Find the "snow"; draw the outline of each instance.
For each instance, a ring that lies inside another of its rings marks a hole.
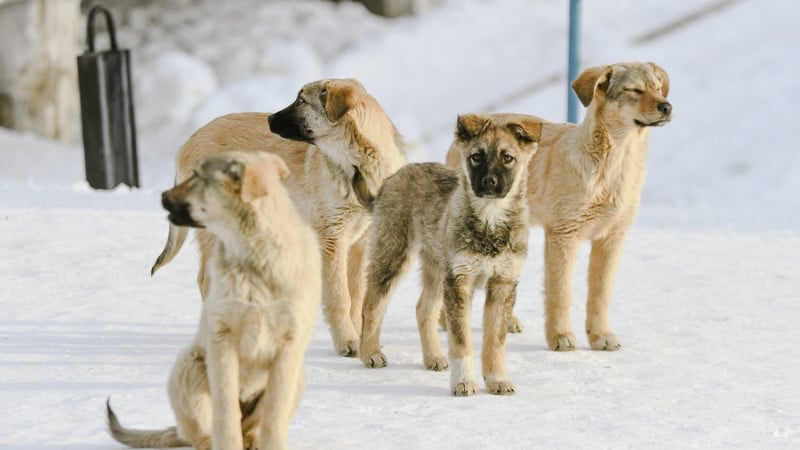
[[[514,397],[450,397],[447,374],[423,370],[414,311],[420,283],[416,271],[403,280],[388,309],[381,336],[389,367],[366,370],[358,360],[336,356],[321,315],[306,356],[307,388],[289,435],[290,448],[454,449],[459,448],[800,448],[800,361],[798,321],[800,317],[800,156],[794,143],[793,103],[800,93],[796,79],[799,30],[794,22],[800,8],[793,0],[685,1],[667,2],[623,0],[616,2],[583,2],[583,65],[630,60],[654,60],[670,72],[674,122],[653,131],[641,213],[628,238],[616,282],[610,320],[624,347],[620,352],[593,352],[582,335],[588,246],[584,246],[576,265],[572,319],[580,349],[566,354],[547,351],[543,337],[541,232],[532,232],[530,254],[519,286],[517,312],[526,330],[507,339],[508,372],[518,391]],[[442,160],[458,113],[484,110],[525,112],[560,121],[564,116],[566,3],[521,0],[445,1],[416,17],[389,21],[370,16],[354,3],[241,1],[240,5],[256,5],[249,13],[235,7],[237,2],[202,2],[195,8],[158,10],[158,1],[134,15],[119,37],[122,47],[134,42],[136,93],[152,92],[137,102],[142,188],[95,192],[84,182],[81,146],[65,146],[0,128],[0,403],[6,413],[0,424],[0,447],[40,449],[120,449],[104,430],[104,401],[109,396],[124,426],[158,429],[175,423],[165,393],[166,378],[177,352],[191,340],[201,306],[195,282],[197,253],[192,242],[153,278],[148,272],[166,237],[167,223],[157,198],[172,182],[176,148],[202,121],[231,110],[273,110],[289,103],[303,83],[322,76],[359,77],[387,110],[411,145],[411,160]],[[710,5],[723,5],[716,11],[648,41],[640,38]],[[481,291],[472,306],[475,352],[480,353]],[[160,57],[179,50],[186,57],[180,61]],[[244,56],[236,55],[246,42],[254,43]],[[160,12],[169,26],[152,22]]]

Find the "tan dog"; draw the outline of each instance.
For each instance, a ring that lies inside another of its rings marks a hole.
[[[459,396],[475,395],[478,389],[474,374],[470,325],[472,297],[475,289],[485,286],[487,291],[483,320],[482,368],[487,390],[492,394],[511,395],[516,390],[506,375],[504,347],[510,310],[515,300],[517,279],[527,255],[528,239],[528,213],[525,195],[528,162],[536,150],[542,122],[531,117],[498,114],[485,116],[468,114],[458,117],[456,137],[453,147],[458,153],[460,171],[435,163],[409,164],[387,180],[374,202],[374,222],[370,232],[369,260],[360,358],[367,367],[385,367],[387,359],[380,346],[380,326],[389,298],[417,252],[420,256],[423,284],[416,311],[425,366],[432,370],[443,370],[449,367],[441,348],[436,330],[437,319],[444,303],[448,327],[452,394]]]
[[[178,427],[148,432],[123,429],[108,406],[109,427],[113,437],[120,442],[133,447],[152,446],[162,447],[191,445],[198,448],[233,449],[285,449],[290,419],[302,395],[304,353],[311,336],[321,293],[320,258],[316,236],[298,213],[281,181],[289,174],[281,157],[267,153],[226,152],[199,160],[193,176],[163,194],[163,206],[170,212],[169,219],[174,225],[204,228],[216,239],[207,264],[208,290],[194,343],[178,357],[169,381],[169,394]]]
[[[273,115],[258,113],[231,114],[216,119],[195,132],[178,152],[176,182],[180,183],[190,177],[196,161],[204,156],[234,149],[273,152],[283,157],[292,173],[286,181],[286,187],[300,212],[316,231],[320,241],[323,263],[323,311],[330,328],[336,351],[345,356],[357,355],[362,312],[365,231],[371,217],[353,194],[353,181],[374,194],[387,178],[406,162],[396,129],[380,105],[357,81],[348,79],[331,79],[309,83],[302,88],[293,104]],[[169,262],[181,248],[188,230],[171,224],[167,244],[152,268],[153,272]],[[201,229],[197,234],[201,252],[201,263],[197,280],[204,298],[208,290],[207,263],[215,239]]]
[[[527,193],[531,225],[543,225],[545,234],[545,283],[546,337],[549,348],[560,351],[573,350],[577,343],[570,324],[572,276],[576,254],[581,241],[592,240],[592,245],[589,267],[586,330],[591,347],[597,350],[618,350],[621,346],[619,339],[612,333],[608,318],[608,309],[612,294],[613,282],[625,235],[636,217],[644,179],[649,127],[662,125],[671,120],[672,106],[666,99],[669,89],[669,77],[662,68],[652,63],[621,63],[586,69],[573,83],[573,89],[587,109],[585,118],[580,125],[545,122],[543,126],[539,152],[531,159]],[[452,148],[447,155],[448,165],[457,166],[459,154]]]

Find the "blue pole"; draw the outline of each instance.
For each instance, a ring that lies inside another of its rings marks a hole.
[[[577,78],[580,64],[580,8],[581,0],[570,0],[569,7],[569,27],[568,60],[567,87],[567,121],[573,123],[577,123],[577,114],[578,100],[575,94],[571,88],[572,81]]]

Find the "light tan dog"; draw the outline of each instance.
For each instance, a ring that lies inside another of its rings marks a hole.
[[[289,424],[302,394],[304,353],[311,336],[321,293],[321,264],[316,236],[298,213],[281,181],[289,174],[281,157],[267,153],[228,152],[201,159],[191,177],[163,194],[163,205],[170,212],[169,219],[175,225],[204,228],[216,239],[207,264],[208,290],[194,343],[179,355],[169,380],[168,391],[178,426],[159,431],[129,430],[121,427],[109,405],[107,412],[111,435],[120,442],[133,447],[193,446],[199,449],[285,449]]]
[[[447,318],[451,372],[451,392],[458,396],[475,395],[478,389],[475,378],[470,324],[472,298],[475,289],[486,286],[482,357],[483,374],[488,393],[510,396],[516,391],[505,370],[505,343],[510,311],[516,297],[517,279],[527,255],[529,227],[526,195],[527,163],[536,151],[542,125],[540,120],[530,117],[503,114],[481,115],[459,115],[453,148],[458,152],[459,171],[436,163],[409,164],[387,180],[374,201],[374,222],[370,232],[369,257],[361,350],[361,358],[366,367],[384,367],[388,361],[380,346],[380,327],[390,296],[417,252],[420,256],[423,286],[416,310],[425,367],[432,370],[445,370],[448,366],[435,329],[443,303]]]
[[[253,113],[231,114],[216,119],[195,132],[178,152],[176,182],[180,183],[190,177],[196,161],[204,156],[234,149],[245,149],[249,151],[268,151],[282,156],[291,170],[286,186],[297,208],[318,234],[323,262],[323,311],[330,328],[336,351],[343,356],[356,356],[361,326],[361,302],[363,298],[365,233],[371,217],[352,192],[354,181],[374,195],[386,179],[406,162],[396,129],[380,105],[355,79],[330,79],[309,83],[300,90],[295,102],[275,114]],[[181,248],[188,230],[171,224],[167,244],[152,268],[153,272],[169,262]],[[207,263],[215,238],[201,230],[197,233],[201,254],[198,282],[204,299],[208,290]]]
[[[545,233],[545,283],[546,339],[550,349],[562,351],[575,349],[576,339],[571,329],[570,314],[572,276],[576,254],[581,241],[592,240],[589,270],[586,330],[591,348],[598,350],[618,350],[622,345],[609,326],[608,313],[614,278],[626,233],[634,221],[639,207],[641,189],[644,181],[649,127],[662,125],[671,120],[672,106],[666,99],[669,89],[669,77],[662,68],[652,63],[620,63],[586,69],[573,83],[573,89],[587,110],[582,124],[544,122],[539,151],[530,161],[527,193],[531,225],[542,225]],[[458,165],[458,153],[452,148],[447,155],[448,166]]]

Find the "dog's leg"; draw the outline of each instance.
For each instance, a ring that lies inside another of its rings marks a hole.
[[[593,241],[591,250],[589,268],[586,330],[591,347],[596,350],[617,350],[621,348],[621,344],[616,336],[611,330],[608,317],[608,311],[613,291],[613,283],[622,248],[625,232],[612,234],[602,239]]]
[[[507,395],[514,395],[515,387],[507,378],[505,363],[506,359],[505,352],[505,346],[507,331],[507,312],[515,297],[516,284],[514,280],[493,276],[488,281],[483,317],[482,371],[487,390],[490,394]]]
[[[168,383],[168,392],[172,408],[176,418],[178,435],[188,441],[197,449],[211,449],[212,419],[212,406],[205,361],[202,351],[197,347],[193,346],[183,351],[178,357],[170,375]]]
[[[238,353],[232,342],[231,331],[227,324],[218,322],[211,324],[211,334],[208,341],[207,355],[206,359],[213,411],[212,440],[214,449],[243,449],[243,441],[241,423],[241,413],[239,399],[239,368]]]
[[[208,264],[212,254],[214,246],[215,238],[213,235],[201,229],[196,229],[196,238],[198,242],[200,253],[200,263],[197,278],[197,282],[201,293],[201,297],[204,301],[207,296],[209,289],[210,279],[208,275]]]
[[[252,447],[261,450],[282,450],[287,448],[287,440],[290,421],[299,402],[299,395],[303,392],[298,383],[302,383],[303,377],[303,358],[304,352],[299,341],[289,339],[282,345],[269,370],[269,378],[262,401],[261,442],[254,442]]]
[[[572,282],[572,276],[576,254],[580,240],[574,235],[561,235],[545,230],[545,308],[546,314],[545,323],[547,343],[552,350],[563,351],[575,350],[576,339],[571,330],[570,313]]]
[[[335,350],[342,356],[353,357],[358,355],[359,337],[350,318],[351,301],[348,283],[348,271],[347,260],[349,243],[345,243],[341,237],[340,228],[331,226],[318,229],[320,233],[320,243],[322,250],[322,301],[323,313],[329,326],[334,343]]]
[[[448,325],[448,352],[451,371],[450,386],[452,394],[456,396],[469,396],[477,394],[478,388],[475,376],[473,357],[473,350],[470,326],[471,305],[473,280],[468,276],[448,274],[444,288],[444,302]]]
[[[364,233],[350,248],[347,264],[348,264],[348,283],[351,302],[350,311],[350,317],[357,334],[360,334],[362,327],[362,313],[363,299],[365,288],[365,260],[366,246],[368,233]]]
[[[374,235],[371,239],[370,249],[371,255],[367,270],[367,287],[363,303],[363,325],[362,329],[360,355],[365,367],[376,368],[386,367],[387,359],[381,350],[380,338],[381,326],[389,301],[401,277],[410,267],[412,260],[408,241],[405,232],[398,233],[393,227],[380,225],[376,221],[373,225]]]
[[[512,296],[506,303],[507,307],[505,312],[506,318],[506,327],[508,333],[521,333],[523,330],[523,326],[521,320],[513,313],[513,309],[516,301],[516,290],[514,290]]]
[[[441,371],[446,370],[448,366],[447,359],[442,350],[437,331],[437,321],[443,312],[443,302],[444,274],[442,269],[423,255],[421,260],[422,280],[422,291],[416,306],[416,312],[425,368],[430,370]]]

